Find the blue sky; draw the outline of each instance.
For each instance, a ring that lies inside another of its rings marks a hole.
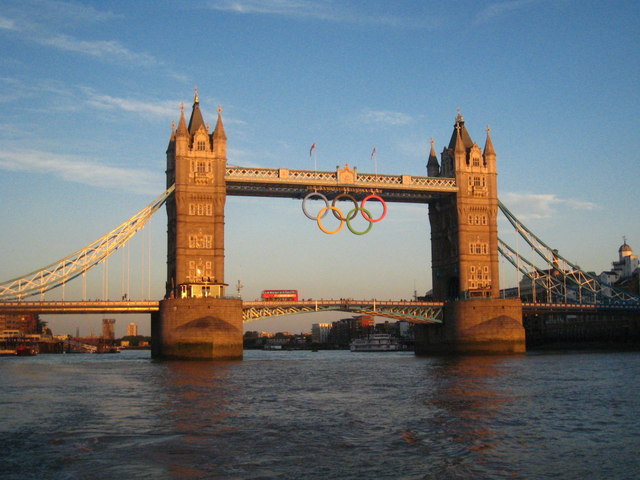
[[[638,137],[640,5],[634,1],[527,0],[438,2],[433,1],[221,0],[182,2],[2,0],[0,12],[0,131],[1,275],[3,281],[44,266],[90,243],[137,212],[164,190],[165,152],[173,120],[178,121],[181,102],[190,108],[196,84],[206,121],[214,123],[217,106],[221,104],[229,144],[228,161],[233,165],[313,169],[308,149],[315,141],[317,169],[332,170],[346,162],[364,172],[374,171],[371,152],[374,145],[379,173],[424,175],[430,137],[440,152],[450,137],[458,107],[474,140],[483,147],[488,124],[498,157],[500,199],[543,240],[586,269],[599,272],[610,267],[624,236],[636,252],[640,251]],[[429,230],[426,206],[391,204],[388,217],[365,236],[323,234],[303,215],[298,200],[229,198],[226,211],[226,282],[243,282],[242,297],[253,300],[265,288],[298,288],[303,297],[351,297],[408,298],[431,288]],[[151,225],[152,297],[161,298],[165,276],[165,212],[160,211]],[[113,259],[110,268],[110,297],[121,290],[120,260]],[[504,264],[503,286],[510,286],[515,278]],[[78,320],[50,319],[56,330]],[[499,236],[514,239],[504,221]],[[64,294],[69,298],[80,288],[69,286]],[[103,287],[94,284],[91,296],[97,297]],[[118,328],[123,331],[130,319],[123,317]]]

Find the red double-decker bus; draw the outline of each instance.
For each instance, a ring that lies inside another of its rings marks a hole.
[[[262,301],[298,301],[298,290],[263,290],[261,295]]]

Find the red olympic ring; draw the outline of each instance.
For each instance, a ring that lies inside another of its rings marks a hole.
[[[367,220],[374,223],[378,222],[384,219],[387,213],[387,206],[385,201],[379,196],[374,194],[370,194],[362,200],[361,206],[363,210],[362,213],[363,217]],[[366,202],[370,199],[376,199],[381,202],[383,208],[383,212],[381,216],[377,219],[371,219],[368,211],[364,210]]]

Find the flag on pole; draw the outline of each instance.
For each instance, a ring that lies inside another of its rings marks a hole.
[[[377,176],[377,164],[376,151],[376,147],[374,146],[372,151],[371,154],[371,158],[374,162],[375,168],[375,173]]]
[[[311,156],[313,151],[316,147],[315,141],[311,146],[309,152],[310,158]]]

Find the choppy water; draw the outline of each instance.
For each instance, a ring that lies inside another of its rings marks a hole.
[[[148,352],[126,352],[114,355],[43,355],[27,358],[0,358],[0,479],[488,479],[640,479],[640,397],[637,386],[640,375],[640,353],[613,353],[531,354],[515,357],[417,358],[410,353],[358,354],[347,352],[273,352],[247,351],[243,362],[151,362]]]

